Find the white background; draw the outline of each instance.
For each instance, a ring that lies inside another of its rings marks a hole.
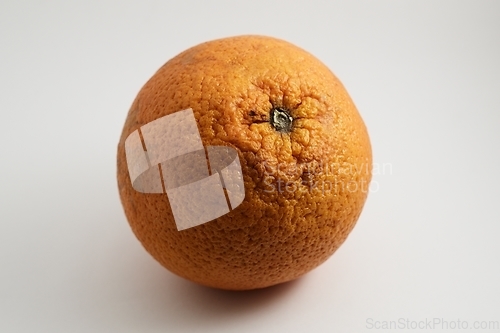
[[[440,319],[450,322],[500,321],[500,130],[500,1],[247,1],[176,2],[158,1],[7,1],[0,3],[0,159],[0,332],[364,332],[385,321]],[[376,167],[372,190],[360,220],[347,241],[330,260],[298,281],[265,290],[246,292],[224,292],[197,286],[166,271],[148,255],[132,234],[120,205],[116,181],[116,148],[127,111],[139,89],[162,64],[186,48],[208,40],[240,34],[263,34],[285,39],[308,50],[328,65],[345,84],[366,122],[371,137]]]

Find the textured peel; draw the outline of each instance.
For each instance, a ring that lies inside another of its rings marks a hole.
[[[207,42],[186,50],[163,65],[142,88],[129,111],[118,147],[118,182],[122,204],[133,231],[148,252],[166,268],[183,277],[204,285],[225,289],[239,290],[261,288],[295,279],[324,262],[344,241],[356,223],[365,201],[371,176],[371,148],[365,125],[344,87],[326,66],[307,52],[285,41],[261,36],[241,36]],[[124,143],[129,134],[153,120],[189,108],[193,109],[204,146],[230,146],[238,152],[245,184],[245,199],[235,210],[210,222],[177,232],[167,195],[139,193],[132,188],[125,158]],[[290,132],[277,131],[271,124],[271,110],[276,107],[286,109],[293,119]]]

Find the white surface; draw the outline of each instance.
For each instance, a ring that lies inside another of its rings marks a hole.
[[[163,1],[10,1],[0,3],[0,76],[2,128],[0,135],[0,332],[369,332],[369,321],[409,319],[414,321],[437,318],[448,321],[500,321],[500,212],[500,155],[500,1],[393,1],[271,2],[179,2],[170,5]],[[128,227],[119,201],[115,175],[116,146],[127,111],[140,87],[164,62],[190,46],[215,38],[248,33],[277,36],[303,47],[324,61],[343,81],[365,120],[371,136],[376,166],[386,164],[385,172],[374,176],[374,190],[354,231],[338,252],[322,266],[296,282],[261,291],[238,293],[217,291],[197,286],[168,273],[144,251]]]

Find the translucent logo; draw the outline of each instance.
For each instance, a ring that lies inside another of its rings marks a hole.
[[[157,119],[145,125],[130,134],[125,141],[125,151],[129,174],[133,188],[139,192],[146,193],[166,193],[170,203],[178,231],[183,230],[208,222],[225,214],[239,206],[244,199],[245,193],[240,161],[236,150],[230,147],[220,146],[203,146],[192,109],[187,109]]]

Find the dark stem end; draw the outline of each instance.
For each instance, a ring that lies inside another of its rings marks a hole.
[[[270,122],[274,129],[279,132],[286,133],[290,133],[292,128],[293,117],[290,115],[289,111],[281,107],[273,107],[270,112]]]

